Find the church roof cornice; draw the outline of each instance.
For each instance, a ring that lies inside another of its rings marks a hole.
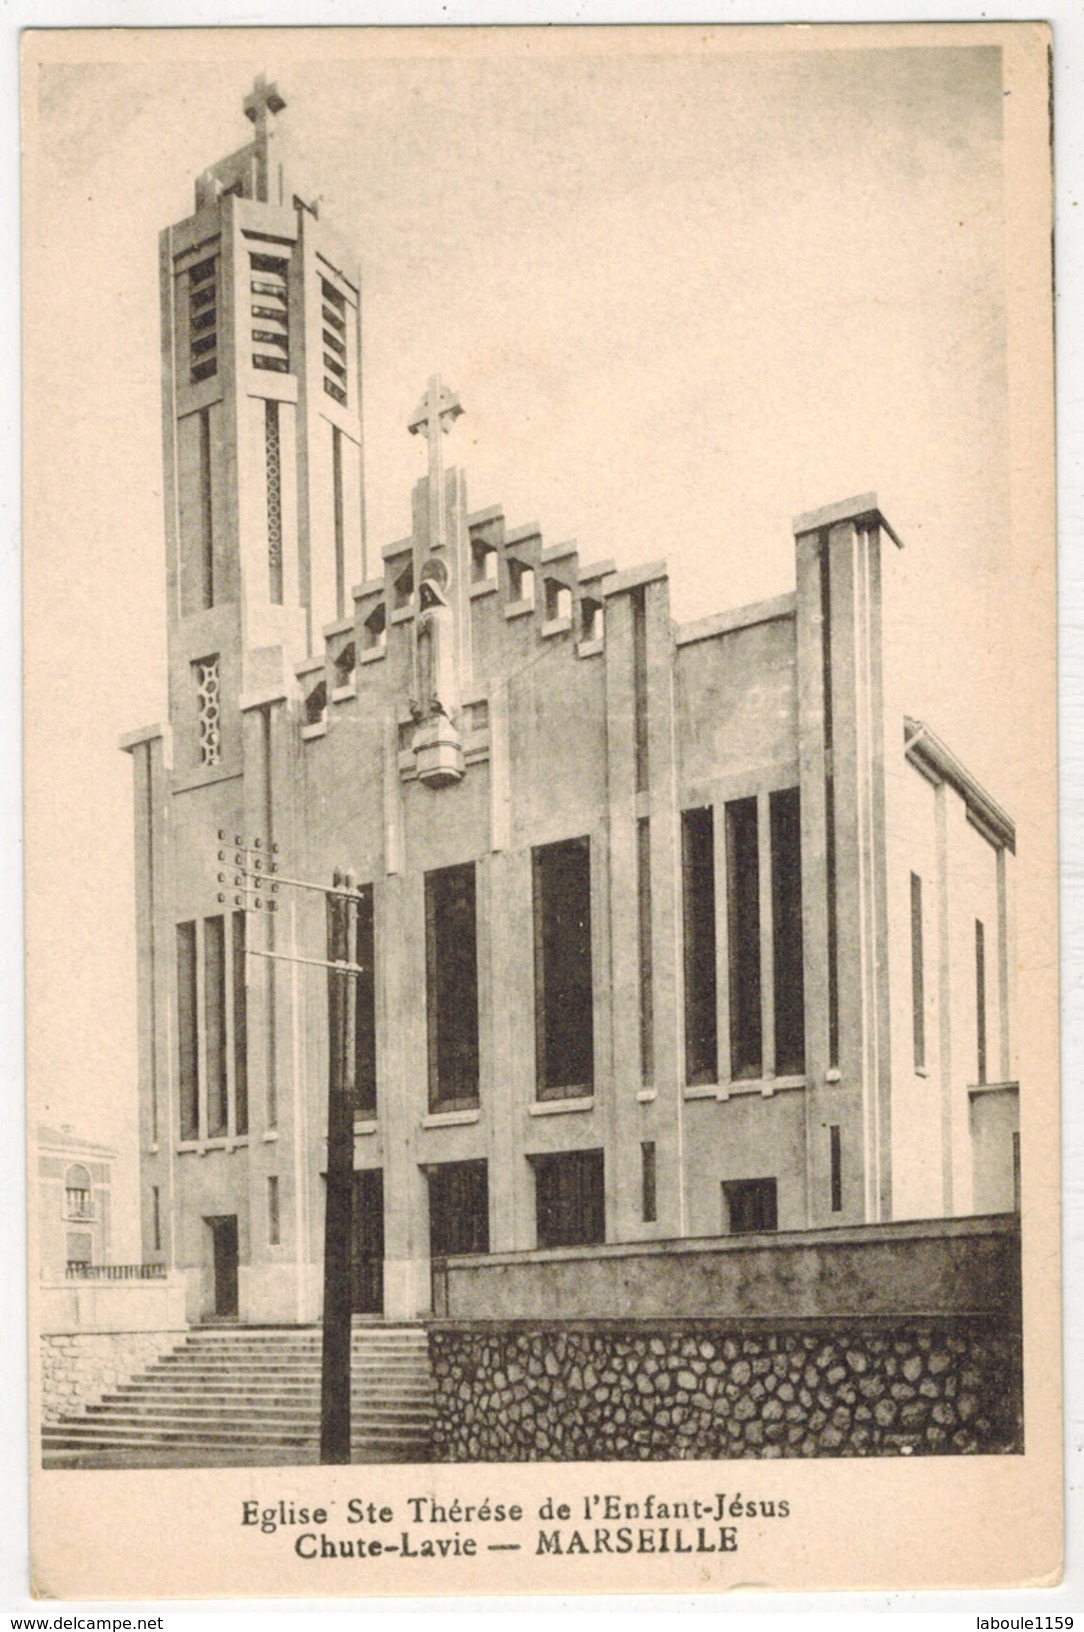
[[[1015,855],[1015,825],[1006,811],[989,795],[946,744],[922,722],[911,717],[904,717],[904,749],[907,760],[936,786],[946,783],[954,789],[964,801],[969,820],[995,847],[1004,847]]]

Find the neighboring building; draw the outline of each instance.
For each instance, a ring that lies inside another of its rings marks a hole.
[[[364,564],[358,294],[355,266],[285,179],[277,90],[260,82],[246,103],[255,141],[199,178],[194,215],[161,237],[169,654],[169,722],[133,734],[138,910],[143,1256],[186,1272],[189,1315],[304,1322],[320,1315],[327,1080],[327,999],[324,957],[324,899],[285,880],[328,883],[339,865],[358,877],[354,1248],[356,1310],[409,1318],[429,1309],[431,1256],[814,1227],[1013,1208],[1017,1122],[1009,1037],[1011,821],[925,726],[908,717],[881,636],[898,541],[870,494],[796,520],[796,591],[678,628],[671,623],[666,566],[582,565],[572,544],[544,544],[537,525],[509,527],[499,507],[470,512],[462,472],[443,468],[442,439],[463,409],[434,379],[408,428],[428,443],[429,473],[414,489],[411,532]],[[235,857],[254,858],[256,841],[284,880],[258,911]]]
[[[51,1281],[79,1275],[110,1262],[111,1230],[111,1173],[117,1150],[78,1138],[67,1125],[58,1131],[40,1124],[36,1142],[39,1209],[39,1278]]]

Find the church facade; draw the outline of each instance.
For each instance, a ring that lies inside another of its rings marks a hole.
[[[464,405],[435,377],[407,426],[428,453],[406,536],[368,554],[363,529],[359,274],[314,207],[291,190],[276,87],[259,82],[246,103],[254,140],[198,179],[194,213],[160,239],[170,696],[166,721],[128,736],[135,795],[143,1256],[186,1275],[189,1317],[300,1323],[320,1318],[329,1057],[325,889],[341,867],[355,908],[348,959],[356,996],[347,1063],[354,1096],[353,1298],[356,1313],[410,1319],[430,1310],[432,1260],[461,1253],[526,1252],[1012,1210],[1016,1200],[1020,1128],[1010,1035],[1012,820],[908,705],[883,639],[900,541],[870,494],[796,518],[794,589],[775,599],[675,626],[664,561],[621,571],[491,509],[470,510],[463,472],[446,461]]]

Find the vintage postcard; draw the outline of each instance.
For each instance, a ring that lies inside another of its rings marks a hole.
[[[33,1591],[56,1599],[1050,1586],[1061,1574],[1054,533],[1049,28],[1036,23],[886,27],[38,31],[23,37],[27,790]]]

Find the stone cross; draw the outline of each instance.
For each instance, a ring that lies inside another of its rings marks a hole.
[[[411,434],[424,434],[428,444],[429,468],[429,548],[440,548],[445,542],[444,513],[444,478],[441,436],[448,433],[455,421],[464,411],[457,394],[442,384],[439,374],[430,378],[427,390],[407,427]]]
[[[245,115],[256,127],[257,141],[266,138],[269,118],[281,112],[287,105],[285,99],[279,92],[276,84],[267,82],[265,75],[261,74],[255,78],[252,92],[244,98],[243,108]]]

